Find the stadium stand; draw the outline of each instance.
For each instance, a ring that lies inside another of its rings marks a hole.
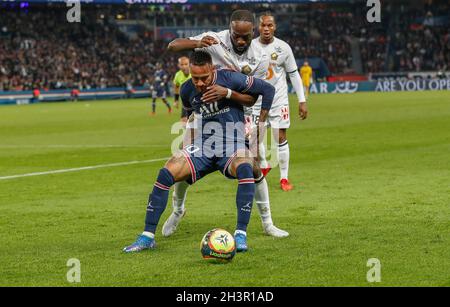
[[[0,8],[0,91],[31,90],[35,88],[50,89],[81,89],[123,87],[130,82],[134,86],[149,86],[156,61],[163,62],[169,74],[176,73],[176,55],[165,53],[166,41],[174,37],[158,34],[158,29],[216,28],[222,29],[227,27],[229,14],[237,5],[220,6],[214,5],[204,5],[200,8],[189,5],[142,6],[84,5],[82,23],[69,23],[65,20],[67,8],[62,4],[30,4],[26,9],[10,3],[1,3]],[[279,22],[277,35],[288,42],[299,60],[316,57],[322,59],[332,75],[433,70],[448,71],[450,63],[449,1],[418,1],[412,4],[406,1],[397,1],[384,7],[382,24],[369,24],[366,20],[366,8],[357,3],[343,5],[322,3],[309,4],[287,4],[270,7],[277,15]],[[268,5],[252,5],[251,9],[258,13],[268,10]],[[209,13],[200,16],[196,13],[200,9]]]

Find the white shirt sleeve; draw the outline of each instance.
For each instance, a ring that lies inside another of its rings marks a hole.
[[[288,73],[290,80],[296,93],[298,98],[298,102],[306,102],[305,93],[304,95],[304,90],[300,74],[299,74],[298,70],[295,71],[291,73]]]
[[[211,36],[215,37],[215,33],[213,32],[205,32],[201,34],[196,36],[190,37],[188,38],[191,40],[200,40],[204,37],[207,36]]]
[[[288,74],[298,70],[298,68],[295,57],[290,46],[286,44],[287,46],[287,56],[284,66],[285,69]]]

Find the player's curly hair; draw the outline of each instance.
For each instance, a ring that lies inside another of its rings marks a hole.
[[[259,15],[259,19],[263,18],[264,17],[273,17],[275,20],[275,15],[271,12],[273,11],[266,11],[264,12]]]
[[[253,13],[248,10],[235,10],[232,14],[230,20],[230,24],[235,21],[249,22],[253,24],[255,24],[255,18]]]
[[[202,66],[208,64],[212,64],[212,59],[211,55],[208,52],[200,50],[198,51],[194,51],[191,53],[189,58],[190,62],[191,65],[200,66]]]

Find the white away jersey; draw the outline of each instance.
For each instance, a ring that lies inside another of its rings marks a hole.
[[[218,32],[206,32],[200,35],[194,37],[190,37],[189,39],[196,40],[201,40],[203,37],[208,36],[214,37],[219,43],[208,47],[197,49],[198,50],[204,50],[210,53],[212,57],[213,63],[219,69],[229,69],[253,76],[260,79],[266,79],[266,75],[268,74],[269,64],[269,57],[260,46],[253,41],[247,51],[240,55],[234,52],[229,30]]]
[[[298,69],[291,47],[285,42],[275,37],[274,38],[273,42],[267,45],[261,43],[258,36],[252,42],[252,46],[256,45],[262,48],[270,58],[270,68],[269,68],[266,80],[275,87],[276,91],[274,103],[283,103],[282,100],[287,99],[288,89],[286,77],[287,77],[287,73],[296,72]]]

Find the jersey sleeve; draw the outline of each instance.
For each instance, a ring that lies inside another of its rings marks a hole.
[[[262,100],[261,107],[263,109],[270,110],[273,100],[275,93],[275,89],[272,85],[267,82],[252,76],[247,76],[243,74],[235,72],[229,72],[231,81],[230,83],[232,87],[230,89],[234,90],[243,94],[248,94],[254,96],[262,96]]]
[[[189,37],[190,40],[200,40],[204,37],[207,36],[211,36],[215,38],[216,40],[220,41],[220,40],[215,32],[205,32],[201,34],[200,35]],[[200,48],[195,48],[196,51],[203,50],[203,51],[207,51],[210,53],[214,51],[216,45],[212,45],[212,46]]]
[[[211,36],[215,37],[215,34],[216,33],[208,31],[210,32],[205,32],[199,35],[191,37],[188,38],[191,40],[200,40],[204,37],[207,36]]]
[[[190,101],[190,87],[189,82],[186,82],[182,84],[180,91],[180,95],[182,102],[183,109],[184,109],[189,113],[187,114],[192,113],[193,109],[192,105]]]
[[[290,73],[297,72],[298,68],[295,58],[295,57],[291,48],[288,44],[287,47],[287,56],[286,60],[284,64],[284,67],[287,73]]]
[[[173,80],[173,84],[178,87],[180,86],[178,79],[179,74],[177,73],[179,72],[177,72],[174,77]]]

